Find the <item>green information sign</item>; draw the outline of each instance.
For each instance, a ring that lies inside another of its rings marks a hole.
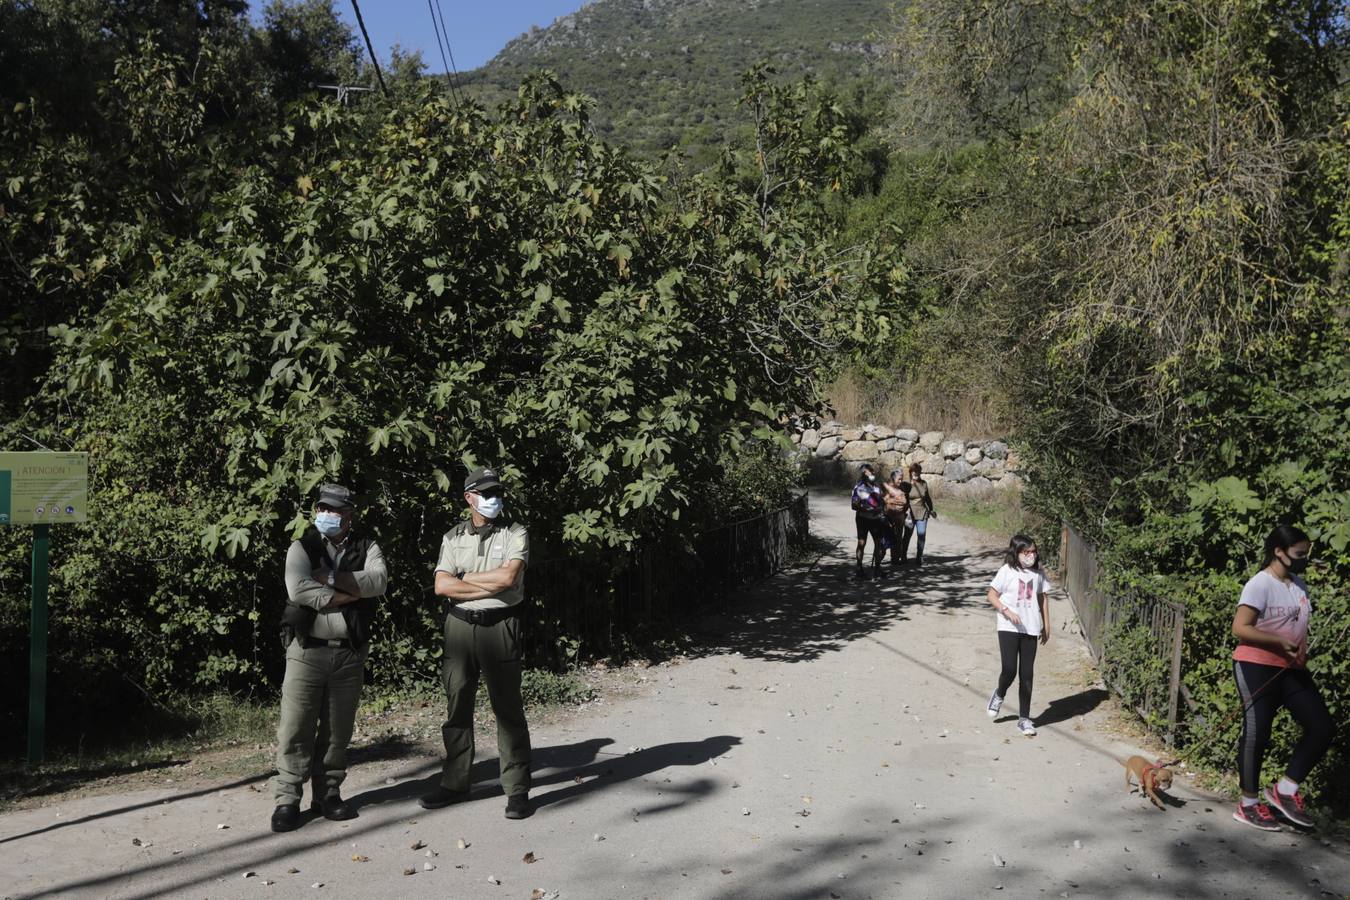
[[[87,521],[88,455],[84,453],[32,452],[0,452],[0,525],[46,525]]]
[[[34,525],[32,558],[28,754],[29,767],[41,765],[44,753],[48,619],[47,605],[50,529],[53,524],[83,522],[87,521],[88,479],[88,454],[82,453],[31,452],[0,452],[0,525]]]

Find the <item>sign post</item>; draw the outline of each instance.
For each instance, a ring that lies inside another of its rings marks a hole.
[[[28,730],[27,761],[30,767],[37,767],[43,761],[45,730],[48,617],[47,599],[50,525],[41,524],[34,527],[32,559],[30,654],[29,726]]]
[[[29,452],[18,453],[0,452],[0,525],[34,525],[32,558],[29,710],[27,760],[30,767],[40,765],[43,759],[45,740],[48,614],[47,599],[51,524],[87,522],[88,458],[86,453]]]

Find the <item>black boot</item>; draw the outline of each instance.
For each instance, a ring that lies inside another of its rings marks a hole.
[[[335,821],[342,821],[357,818],[357,813],[354,807],[344,800],[338,792],[329,793],[323,800],[314,799],[310,809],[327,819]]]
[[[271,830],[278,833],[294,831],[300,824],[299,804],[296,803],[279,805],[275,808],[271,818]]]
[[[505,808],[505,817],[509,819],[521,819],[528,818],[534,810],[526,793],[509,795]]]
[[[423,809],[439,809],[468,799],[469,791],[453,791],[438,785],[433,791],[420,797],[418,802]]]

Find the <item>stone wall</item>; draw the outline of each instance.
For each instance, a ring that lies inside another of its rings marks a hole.
[[[973,441],[935,431],[922,432],[908,428],[892,428],[871,424],[852,426],[832,420],[814,428],[793,427],[790,436],[798,448],[798,456],[807,466],[813,483],[853,483],[862,463],[872,463],[882,478],[888,478],[892,469],[906,469],[913,463],[920,464],[926,480],[935,493],[975,495],[1021,485],[1017,453],[1000,440]]]

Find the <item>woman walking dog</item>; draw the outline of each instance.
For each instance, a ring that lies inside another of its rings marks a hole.
[[[1335,734],[1329,711],[1306,665],[1311,608],[1307,588],[1301,577],[1308,564],[1311,542],[1306,534],[1293,526],[1280,525],[1266,538],[1263,567],[1244,585],[1232,623],[1232,633],[1240,641],[1233,654],[1234,675],[1245,712],[1238,756],[1238,767],[1242,797],[1233,819],[1265,831],[1281,830],[1276,816],[1305,829],[1315,825],[1306,812],[1298,787],[1326,753]],[[1263,758],[1269,742],[1273,720],[1283,706],[1303,730],[1282,777],[1259,796]]]

